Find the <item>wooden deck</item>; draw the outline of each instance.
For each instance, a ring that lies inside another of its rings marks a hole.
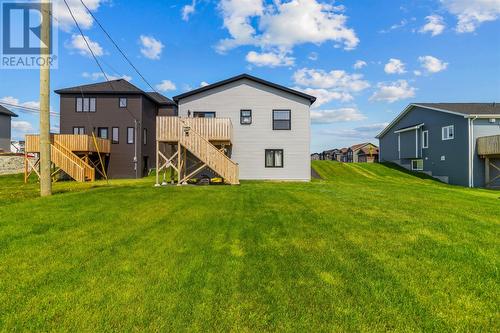
[[[488,156],[491,157],[500,157],[500,135],[494,135],[496,136],[491,136],[481,137],[477,139],[477,151],[479,156],[484,157]]]
[[[157,126],[156,137],[157,141],[175,143],[179,141],[181,137],[181,129],[187,126],[192,129],[206,139],[211,142],[230,144],[232,142],[233,134],[233,129],[231,121],[229,118],[187,118],[163,116],[159,116],[157,119]]]
[[[209,168],[223,178],[225,183],[234,185],[239,184],[239,166],[226,155],[228,147],[232,145],[233,131],[231,120],[227,118],[186,118],[161,116],[157,118],[156,137],[157,144],[156,155],[156,185],[160,187],[159,180],[160,172],[170,168],[177,173],[178,185],[184,184],[205,168]],[[189,151],[199,161],[194,170],[188,170],[186,159]],[[161,150],[161,146],[171,146],[168,151],[173,154],[169,156],[166,152]]]
[[[101,153],[108,154],[111,150],[111,145],[110,140],[95,138],[95,144],[93,136],[87,135],[81,135],[59,134],[51,134],[51,142],[52,144],[56,143],[61,145],[73,152],[90,153]],[[39,153],[39,135],[26,135],[25,151],[28,153]]]

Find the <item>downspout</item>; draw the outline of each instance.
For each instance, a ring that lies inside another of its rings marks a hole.
[[[468,122],[468,182],[469,187],[472,187],[471,178],[472,178],[471,175],[471,118],[467,118]]]
[[[470,139],[471,145],[470,144],[471,150],[470,157],[471,169],[470,167],[471,173],[471,187],[474,187],[474,155],[475,151],[474,146],[475,148],[474,131],[474,119],[475,121],[478,117],[476,116],[470,120],[470,124],[471,135]]]
[[[134,138],[134,157],[133,161],[134,163],[135,177],[137,180],[138,176],[138,165],[137,152],[138,148],[137,145],[138,137],[138,133],[137,129],[138,127],[138,123],[136,119],[134,119],[134,134],[133,132]]]

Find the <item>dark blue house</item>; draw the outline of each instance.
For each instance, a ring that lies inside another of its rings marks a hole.
[[[380,142],[380,161],[393,162],[411,170],[424,172],[445,182],[452,184],[473,187],[493,187],[500,186],[500,104],[492,103],[412,103],[388,125],[377,137]]]

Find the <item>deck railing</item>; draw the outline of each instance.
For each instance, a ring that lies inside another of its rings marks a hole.
[[[500,135],[494,135],[496,136],[491,136],[481,137],[477,139],[477,147],[478,155],[482,156],[495,155],[500,155]]]
[[[232,142],[233,133],[233,129],[231,121],[229,118],[186,118],[163,116],[157,116],[156,135],[158,141],[165,142],[175,142],[179,141],[179,128],[186,125],[193,129],[203,137],[209,141],[228,142]]]
[[[95,138],[96,145],[94,142],[94,138],[90,135],[82,135],[60,134],[51,134],[51,143],[58,143],[74,152],[91,152],[110,153],[111,147],[110,140]],[[36,153],[40,151],[40,140],[39,135],[26,135],[25,151],[28,153]]]

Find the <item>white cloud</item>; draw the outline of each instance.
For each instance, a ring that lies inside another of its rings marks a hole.
[[[164,46],[161,41],[158,40],[151,36],[140,35],[140,43],[142,46],[140,50],[143,55],[147,58],[153,60],[159,60]]]
[[[323,110],[311,110],[311,122],[315,124],[328,124],[340,122],[357,121],[363,120],[367,118],[357,109],[355,108],[339,108],[341,109]]]
[[[0,102],[8,103],[8,104],[26,107],[30,108],[39,109],[39,103],[38,101],[34,101],[20,102],[20,100],[11,96],[5,96],[7,97],[0,98]]]
[[[457,32],[464,33],[474,32],[481,24],[485,22],[497,20],[500,15],[500,0],[441,0],[441,2],[446,9],[451,13],[457,16],[458,22],[456,28]]]
[[[427,23],[418,31],[421,33],[431,33],[431,36],[436,36],[440,34],[444,31],[445,27],[444,21],[442,16],[434,14],[435,15],[430,15],[426,17]]]
[[[405,66],[405,65],[401,60],[397,59],[391,58],[387,64],[385,65],[384,70],[387,74],[401,74],[406,73]]]
[[[398,81],[386,83],[379,83],[377,86],[378,90],[370,97],[370,100],[375,101],[385,101],[391,103],[401,100],[414,97],[415,96],[416,88],[411,87],[406,80],[398,80]]]
[[[351,138],[361,140],[370,139],[374,138],[379,133],[389,124],[387,123],[373,123],[375,124],[370,124],[350,129],[332,129],[324,130],[320,133],[344,138]]]
[[[209,85],[210,84],[205,81],[203,81],[200,83],[200,87],[205,87]]]
[[[422,74],[423,73],[419,70],[414,70],[414,72],[413,72],[415,76],[421,76]]]
[[[177,88],[175,84],[172,81],[168,80],[164,80],[160,82],[162,83],[156,85],[155,88],[158,90],[163,92],[176,90]]]
[[[98,42],[93,41],[87,36],[85,36],[85,40],[80,34],[73,34],[70,41],[67,42],[65,46],[70,50],[74,50],[81,55],[91,57],[92,55],[85,41],[86,39],[88,43],[95,56],[98,57],[104,55],[104,51]]]
[[[334,70],[327,72],[322,70],[303,68],[298,70],[294,73],[293,78],[296,84],[303,86],[311,87],[315,88],[334,89],[341,91],[345,91],[358,92],[370,87],[369,81],[363,80],[363,74],[349,74],[342,70]]]
[[[367,63],[365,61],[361,60],[357,60],[353,66],[354,69],[362,69],[362,68],[367,66]]]
[[[54,0],[53,3],[53,14],[56,19],[54,24],[64,31],[69,32],[74,28],[74,22],[63,0]],[[81,28],[86,30],[91,28],[94,22],[93,18],[87,11],[80,1],[81,0],[66,0],[76,20]],[[85,4],[91,12],[97,11],[101,4],[107,0],[84,0]]]
[[[359,40],[354,31],[346,26],[347,17],[341,13],[345,8],[324,3],[320,3],[316,0],[293,0],[286,2],[277,1],[265,4],[263,0],[221,0],[219,7],[223,17],[224,25],[231,37],[221,40],[217,46],[218,52],[226,52],[231,49],[243,45],[252,45],[260,47],[264,52],[271,48],[278,48],[282,51],[291,51],[295,45],[307,43],[321,44],[330,40],[348,50],[353,49],[358,45]]]
[[[187,5],[183,6],[182,11],[182,19],[185,21],[189,21],[189,19],[190,15],[194,14],[196,10],[196,0],[193,0],[192,3]]]
[[[314,104],[313,103],[313,108],[317,108],[325,104],[335,100],[343,102],[348,102],[354,99],[350,93],[346,92],[342,92],[325,89],[319,88],[308,88],[294,87],[295,90],[301,91],[305,93],[313,96],[317,98]]]
[[[265,67],[263,66],[269,67],[290,66],[294,64],[294,58],[288,56],[286,52],[265,52],[259,53],[254,51],[250,51],[246,56],[246,61],[256,66],[261,67]]]
[[[90,79],[94,81],[98,81],[102,80],[103,82],[106,78],[102,72],[95,72],[91,73],[87,72],[83,72],[82,75],[85,79],[86,78]],[[132,77],[125,75],[119,76],[106,73],[107,79],[112,80],[123,79],[127,81],[131,81]]]
[[[421,64],[421,67],[425,69],[427,73],[431,74],[433,73],[437,73],[445,70],[448,66],[448,64],[437,58],[432,56],[422,56],[418,58],[418,59]]]
[[[11,123],[11,125],[13,130],[23,134],[29,133],[34,131],[34,128],[31,123],[30,123],[26,121],[19,121],[13,120]]]

